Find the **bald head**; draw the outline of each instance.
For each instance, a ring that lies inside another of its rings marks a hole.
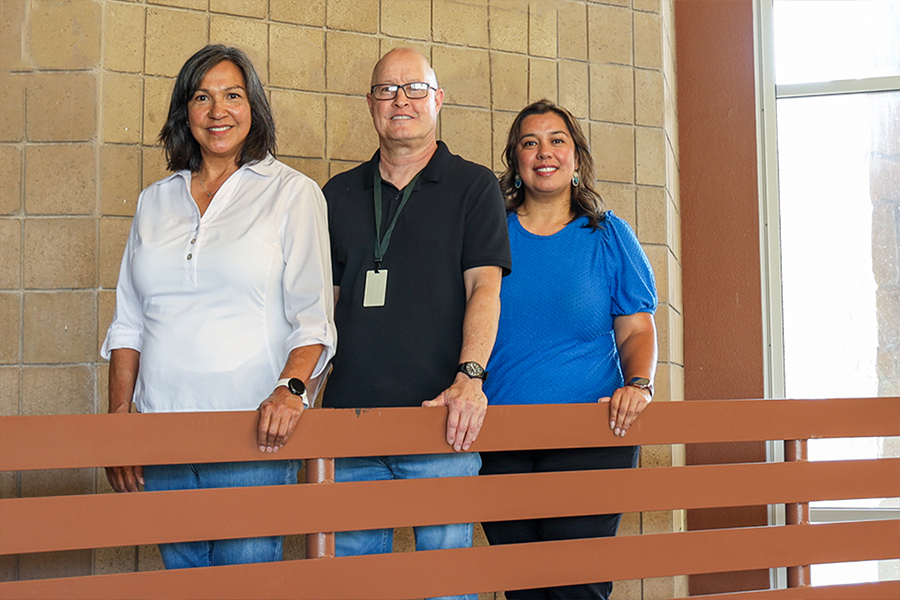
[[[410,48],[397,48],[384,55],[373,70],[372,86],[383,84],[398,87],[393,98],[376,98],[371,92],[366,95],[367,104],[379,137],[382,160],[396,152],[408,154],[422,153],[430,155],[436,148],[436,132],[437,120],[443,101],[443,91],[438,87],[436,77],[425,56]],[[429,87],[424,96],[410,98],[407,85],[411,83],[427,83]]]
[[[430,84],[435,88],[439,87],[435,73],[428,60],[422,53],[410,48],[395,48],[387,53],[376,63],[372,74],[371,85],[374,85],[385,82],[383,78],[385,71],[397,66],[401,65],[413,68],[420,68],[425,77],[424,81]]]

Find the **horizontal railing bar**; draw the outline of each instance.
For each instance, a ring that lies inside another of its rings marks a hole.
[[[4,524],[0,531],[0,554],[10,554],[215,539],[298,534],[395,527],[626,512],[635,512],[900,496],[900,458],[856,461],[742,464],[486,476],[482,477],[361,482],[327,485],[305,485],[8,499],[0,501]],[[298,507],[295,518],[285,520],[283,513],[256,510],[263,505]],[[442,503],[421,503],[407,499],[442,497]],[[365,511],[359,508],[359,498],[366,498]],[[578,491],[560,495],[559,490]]]
[[[305,412],[291,441],[277,454],[260,454],[256,444],[256,412],[32,416],[0,417],[0,471],[152,464],[437,453],[451,451],[444,441],[446,409],[395,408],[358,410],[315,409]],[[900,403],[897,398],[879,398],[812,400],[739,400],[654,403],[634,424],[625,439],[614,436],[606,425],[608,408],[600,404],[508,406],[489,407],[483,431],[472,449],[478,451],[617,446],[624,442],[638,445],[727,442],[900,435]],[[54,444],[34,444],[35,439],[54,439]]]
[[[810,507],[810,523],[817,523],[849,521],[863,520],[900,519],[900,507],[830,507],[826,508],[816,507]],[[882,498],[887,496],[874,496],[870,498]]]
[[[803,587],[773,590],[759,590],[721,594],[691,596],[691,599],[706,600],[895,600],[900,597],[900,580],[856,584],[825,586],[807,586]]]
[[[0,597],[62,598],[265,598],[269,599],[292,598],[347,599],[411,598],[604,581],[790,566],[806,562],[819,563],[896,558],[900,547],[900,523],[888,521],[717,530],[610,538],[601,538],[486,547],[205,568],[0,583]]]

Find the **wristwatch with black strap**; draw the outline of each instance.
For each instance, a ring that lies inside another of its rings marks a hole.
[[[474,361],[469,361],[458,364],[458,372],[464,373],[466,375],[471,378],[481,379],[482,381],[486,381],[488,374],[480,364]]]

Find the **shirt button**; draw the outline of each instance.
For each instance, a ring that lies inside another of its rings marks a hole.
[[[194,238],[189,242],[192,244],[194,244],[196,242],[196,238]]]
[[[187,257],[188,261],[189,260],[192,258],[192,254],[188,254]]]

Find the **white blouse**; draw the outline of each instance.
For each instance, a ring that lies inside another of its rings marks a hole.
[[[117,287],[115,316],[100,352],[108,360],[112,349],[131,348],[140,352],[139,374],[133,399],[141,412],[254,410],[272,391],[292,349],[318,343],[325,347],[312,376],[322,375],[336,349],[336,333],[333,318],[333,294],[326,204],[320,188],[311,179],[269,156],[258,163],[244,165],[223,183],[202,217],[190,194],[191,172],[185,169],[151,185],[141,193],[124,253]]]

